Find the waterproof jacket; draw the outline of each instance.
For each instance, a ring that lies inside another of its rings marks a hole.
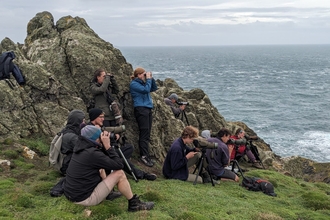
[[[166,105],[170,106],[171,109],[175,117],[179,117],[179,116],[182,111],[178,106],[177,108],[173,102],[172,104],[172,101],[168,98],[164,98],[164,101]]]
[[[185,156],[190,152],[196,150],[193,148],[191,148],[184,144],[184,143],[181,137],[180,137],[173,142],[168,152],[164,162],[163,169],[163,174],[166,178],[171,179],[177,179],[185,181],[188,178],[189,174],[188,165],[187,167],[188,160]]]
[[[93,95],[95,104],[95,108],[98,108],[102,110],[105,114],[105,120],[116,120],[112,111],[110,111],[109,105],[112,104],[107,101],[107,92],[115,101],[115,94],[118,94],[119,90],[118,84],[114,78],[110,79],[110,76],[106,75],[106,76],[102,84],[100,84],[96,82],[92,82],[90,86],[90,90],[92,95]]]
[[[68,117],[66,127],[62,130],[63,136],[62,138],[61,153],[66,155],[64,158],[61,169],[60,170],[64,175],[71,159],[74,147],[75,146],[77,141],[80,134],[81,129],[80,126],[85,116],[84,112],[80,110],[74,110],[72,111],[71,111]]]
[[[217,149],[206,149],[206,156],[208,160],[208,168],[211,174],[219,176],[223,174],[225,167],[228,165],[229,161],[229,157],[230,157],[228,148],[226,144],[217,138],[208,138],[207,141],[214,143],[218,143],[218,145]]]
[[[110,173],[112,169],[113,170],[119,170],[123,168],[122,159],[119,157],[114,148],[110,147],[107,151],[99,149],[102,147],[97,143],[87,139],[81,136],[79,136],[78,140],[73,153],[69,166],[67,170],[66,180],[64,186],[64,193],[67,198],[71,201],[75,202],[79,202],[84,200],[88,198],[92,193],[94,189],[102,180],[100,176],[99,170],[104,168],[106,173]]]
[[[237,136],[232,136],[230,137],[233,141],[234,140],[235,149],[232,152],[230,157],[232,161],[233,160],[234,160],[236,156],[237,153],[241,154],[245,154],[244,153],[246,149],[247,140],[244,138],[239,139]]]
[[[151,97],[150,92],[156,91],[158,88],[154,79],[155,78],[147,79],[146,78],[146,82],[138,78],[136,78],[131,81],[130,86],[130,91],[134,104],[133,102],[134,107],[144,107],[152,109],[153,107],[153,102]]]

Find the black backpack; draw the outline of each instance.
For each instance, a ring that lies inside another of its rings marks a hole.
[[[251,191],[261,191],[266,194],[272,196],[277,196],[274,190],[273,184],[266,180],[255,177],[244,177],[241,186]]]
[[[19,85],[25,85],[25,79],[17,65],[12,62],[12,60],[16,57],[14,53],[15,52],[9,51],[11,52],[5,52],[1,54],[0,59],[0,80],[6,79],[10,79],[10,74],[11,72]]]

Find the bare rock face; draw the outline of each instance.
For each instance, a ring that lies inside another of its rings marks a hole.
[[[65,124],[69,112],[74,109],[80,109],[86,112],[86,106],[91,96],[89,87],[94,71],[99,68],[103,68],[115,75],[120,91],[117,97],[123,109],[124,124],[127,130],[126,134],[129,142],[135,145],[137,153],[138,127],[133,112],[133,103],[129,91],[130,76],[133,72],[132,65],[128,63],[119,50],[114,48],[112,44],[103,40],[91,29],[83,18],[67,16],[60,18],[54,25],[54,18],[50,12],[40,12],[28,22],[27,29],[27,36],[23,45],[14,43],[8,37],[2,40],[0,46],[0,52],[14,51],[16,55],[14,62],[19,66],[26,79],[26,86],[19,87],[13,78],[9,80],[16,85],[13,89],[5,80],[0,81],[0,89],[1,93],[0,100],[1,105],[0,130],[0,141],[7,139],[17,140],[23,137],[27,137],[33,134],[43,134],[51,138],[62,129]],[[257,135],[242,122],[227,122],[213,105],[207,95],[200,89],[193,89],[185,92],[173,79],[166,79],[162,81],[157,79],[159,89],[152,94],[154,105],[150,152],[153,157],[162,162],[173,140],[181,135],[181,131],[188,123],[202,130],[209,129],[216,131],[224,126],[234,132],[238,127],[242,127],[250,135]],[[175,118],[170,109],[164,102],[164,98],[169,96],[173,92],[177,93],[181,100],[190,102],[185,111],[187,118],[183,117]],[[275,155],[271,152],[271,147],[261,139],[254,143],[261,150],[266,152],[263,157],[270,164],[277,160]]]

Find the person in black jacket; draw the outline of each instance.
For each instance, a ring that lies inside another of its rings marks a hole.
[[[144,202],[140,201],[137,195],[133,195],[130,185],[123,170],[122,171],[123,165],[122,160],[118,155],[115,150],[110,144],[110,133],[102,130],[96,126],[88,125],[82,128],[80,136],[76,145],[67,171],[66,180],[64,184],[64,193],[68,200],[80,205],[87,206],[97,205],[103,201],[116,185],[118,189],[128,200],[128,211],[151,210],[155,204],[152,202]]]

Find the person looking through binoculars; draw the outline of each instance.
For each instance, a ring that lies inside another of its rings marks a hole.
[[[263,169],[263,168],[256,159],[250,148],[248,147],[247,143],[247,139],[258,139],[258,137],[256,136],[248,136],[242,128],[238,128],[233,136],[230,137],[232,142],[235,146],[235,150],[231,153],[231,160],[233,160],[239,157],[246,155],[252,164],[252,166],[259,169]]]
[[[129,167],[130,167],[137,179],[144,179],[152,181],[156,179],[157,177],[156,175],[151,173],[145,172],[139,169],[133,164],[131,163],[130,159],[132,155],[134,150],[134,146],[130,144],[125,141],[125,143],[124,144],[120,146],[120,151],[121,150],[128,163],[128,166],[125,162],[124,165],[124,171],[129,174],[131,174]],[[125,137],[121,137],[121,135],[125,129],[123,129],[123,124],[122,126],[114,127],[104,127],[103,124],[104,119],[105,115],[103,111],[100,109],[95,108],[90,110],[89,115],[90,122],[86,125],[93,125],[112,132],[113,134],[114,132],[115,138],[114,136],[115,141],[119,141],[120,137],[125,139]],[[114,148],[120,156],[121,155],[118,148]]]
[[[194,165],[198,166],[199,159],[201,156],[200,150],[197,148],[191,148],[186,146],[193,143],[194,139],[198,137],[199,131],[198,129],[192,126],[186,126],[183,130],[181,136],[174,141],[171,146],[167,154],[164,162],[162,171],[165,178],[170,179],[176,179],[184,181],[194,182],[196,175],[190,174],[188,168]],[[203,183],[202,177],[198,176],[197,183]]]
[[[67,199],[76,204],[87,206],[93,206],[99,204],[105,199],[116,185],[118,189],[128,201],[128,211],[151,210],[154,206],[154,202],[142,202],[137,195],[133,195],[130,185],[123,170],[122,171],[123,165],[122,160],[118,155],[110,143],[110,133],[106,131],[102,132],[99,127],[91,125],[87,125],[82,128],[81,133],[74,148],[72,157],[67,172],[66,179],[64,183],[64,193]]]
[[[176,118],[180,116],[179,115],[183,112],[181,111],[184,111],[186,106],[185,104],[179,105],[178,107],[174,104],[178,102],[178,95],[176,93],[172,93],[168,98],[164,98],[164,101],[166,105],[170,106],[171,109],[173,113]]]
[[[134,110],[134,115],[136,119],[138,125],[139,131],[139,139],[140,161],[145,165],[151,167],[155,164],[151,159],[149,153],[149,147],[150,137],[152,125],[152,117],[153,101],[150,93],[156,91],[158,88],[156,84],[155,80],[152,76],[152,73],[144,70],[146,69],[139,67],[134,70],[133,76],[131,76],[130,90],[131,96],[133,100]]]
[[[218,180],[233,180],[238,183],[239,177],[233,172],[224,168],[230,164],[230,155],[234,149],[234,145],[230,144],[226,145],[229,139],[231,134],[229,130],[225,128],[219,130],[215,138],[211,137],[210,131],[206,130],[202,132],[202,136],[207,137],[206,140],[212,143],[217,143],[218,147],[215,149],[206,148],[206,155],[208,162],[208,166],[207,168],[211,175],[213,175],[213,179]]]
[[[103,123],[105,127],[120,125],[123,121],[118,101],[117,102],[114,95],[119,93],[119,88],[114,76],[114,75],[108,73],[103,69],[101,68],[96,70],[90,86],[90,90],[93,96],[95,105],[94,108],[98,108],[102,110],[105,114]]]

